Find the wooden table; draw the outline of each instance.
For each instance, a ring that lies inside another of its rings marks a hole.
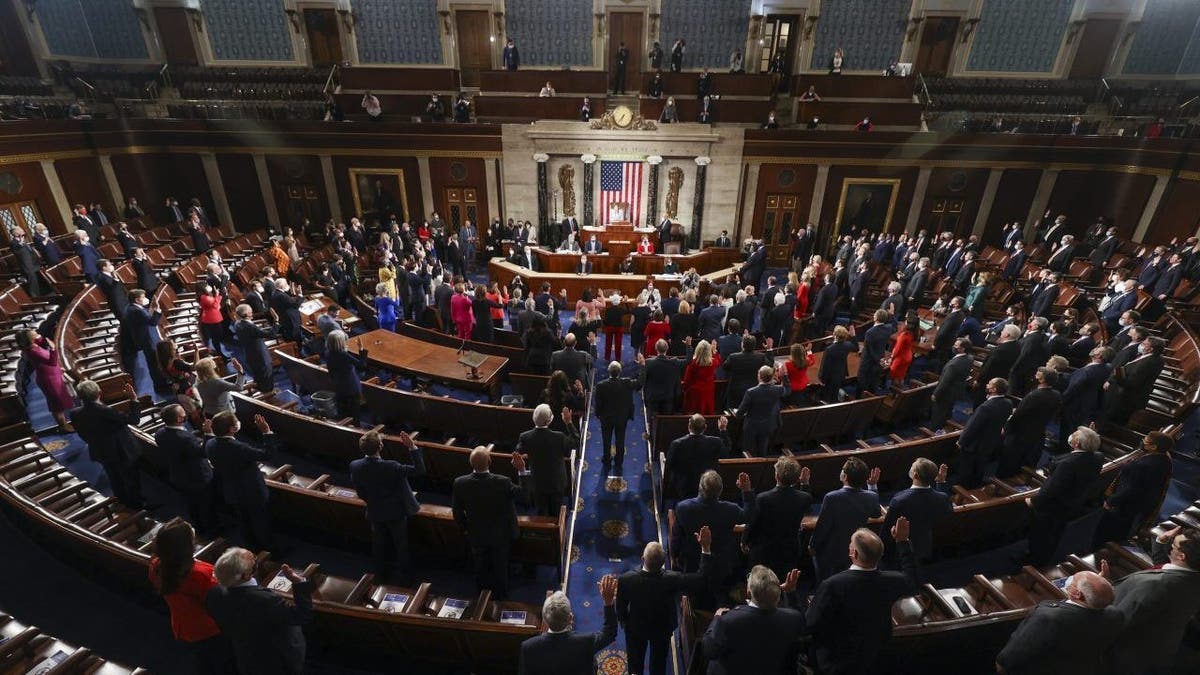
[[[616,290],[628,296],[636,296],[645,288],[647,281],[653,281],[657,289],[665,296],[669,288],[680,285],[680,277],[649,274],[632,274],[628,275],[595,273],[586,275],[558,272],[535,272],[496,257],[489,262],[489,278],[507,286],[517,275],[523,279],[527,289],[539,290],[542,282],[549,282],[555,293],[560,289],[566,289],[569,301],[573,302],[580,298],[584,289],[604,289],[606,293]],[[735,272],[735,267],[726,267],[701,276],[701,289],[706,290],[705,281],[710,285],[723,282],[727,275]],[[635,260],[644,256],[635,256]]]
[[[330,298],[322,294],[310,296],[303,302],[300,309],[302,329],[314,335],[320,332],[317,326],[317,319],[326,312],[327,308],[336,303]],[[337,316],[340,323],[347,329],[357,324],[360,320],[357,316],[349,312],[344,307],[340,307]]]
[[[351,352],[358,352],[362,347],[368,350],[368,363],[383,369],[397,372],[414,377],[423,377],[442,382],[455,388],[488,393],[493,400],[498,400],[500,393],[500,378],[510,359],[488,355],[478,370],[479,379],[470,379],[468,368],[458,362],[460,355],[457,349],[427,342],[382,329],[378,329],[353,338],[349,345]]]

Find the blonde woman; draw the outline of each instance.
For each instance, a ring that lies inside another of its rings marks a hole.
[[[395,269],[388,261],[378,269],[378,278],[379,282],[376,288],[378,294],[382,294],[394,300],[398,299],[396,283],[396,273]],[[382,288],[382,293],[379,292]]]
[[[715,372],[720,363],[720,358],[708,341],[700,341],[695,348],[692,359],[686,367],[682,383],[684,412],[688,414],[699,414],[710,415],[715,413]]]
[[[208,357],[202,359],[196,363],[195,368],[197,375],[196,389],[202,402],[202,410],[205,417],[210,418],[221,412],[235,409],[229,392],[242,392],[244,387],[244,368],[236,358],[232,359],[230,363],[236,374],[236,380],[231,383],[221,377],[217,370],[217,366],[214,358]]]
[[[677,313],[670,318],[671,338],[672,354],[683,355],[687,353],[688,349],[699,334],[699,327],[698,318],[693,312],[693,303],[688,300],[682,300],[679,305]]]

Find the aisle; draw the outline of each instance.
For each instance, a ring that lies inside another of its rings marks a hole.
[[[604,470],[599,420],[593,415],[586,421],[582,477],[578,497],[567,589],[575,614],[577,631],[598,631],[604,622],[597,585],[600,578],[606,574],[617,574],[640,567],[641,552],[647,541],[660,539],[660,519],[665,528],[665,518],[655,518],[653,476],[648,471],[649,451],[647,441],[642,438],[645,424],[640,391],[635,397],[635,417],[627,427],[624,467]],[[619,631],[617,641],[597,655],[597,672],[606,675],[619,675],[626,672],[624,635]],[[623,352],[624,376],[637,376],[638,371],[627,345]],[[597,377],[607,377],[606,363],[597,362]]]

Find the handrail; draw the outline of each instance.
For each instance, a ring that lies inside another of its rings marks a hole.
[[[1107,82],[1108,79],[1101,77],[1097,86],[1096,101],[1099,102],[1103,101],[1106,96],[1111,94],[1111,88]]]
[[[156,79],[157,81],[161,81],[164,88],[168,88],[172,86],[169,71],[169,64],[164,63],[157,74]]]
[[[922,73],[917,73],[917,80],[919,87],[919,92],[923,93],[924,97],[924,105],[928,107],[932,106],[933,102],[926,83]]]
[[[1190,106],[1198,100],[1200,100],[1200,95],[1197,95],[1179,105],[1176,109],[1179,115],[1184,115],[1184,111]]]
[[[332,93],[331,88],[335,79],[335,75],[339,73],[340,64],[335,63],[331,68],[322,91],[323,94],[328,94]]]
[[[95,100],[95,87],[78,75],[72,75],[72,80],[86,87],[89,100]]]

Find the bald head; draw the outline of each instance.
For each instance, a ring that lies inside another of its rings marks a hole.
[[[1071,576],[1066,589],[1069,600],[1085,605],[1093,609],[1102,609],[1114,602],[1114,591],[1109,581],[1097,573],[1086,571],[1082,571]]]
[[[482,446],[476,446],[469,455],[469,462],[473,471],[477,473],[483,473],[489,470],[491,461],[490,454],[486,448]]]

